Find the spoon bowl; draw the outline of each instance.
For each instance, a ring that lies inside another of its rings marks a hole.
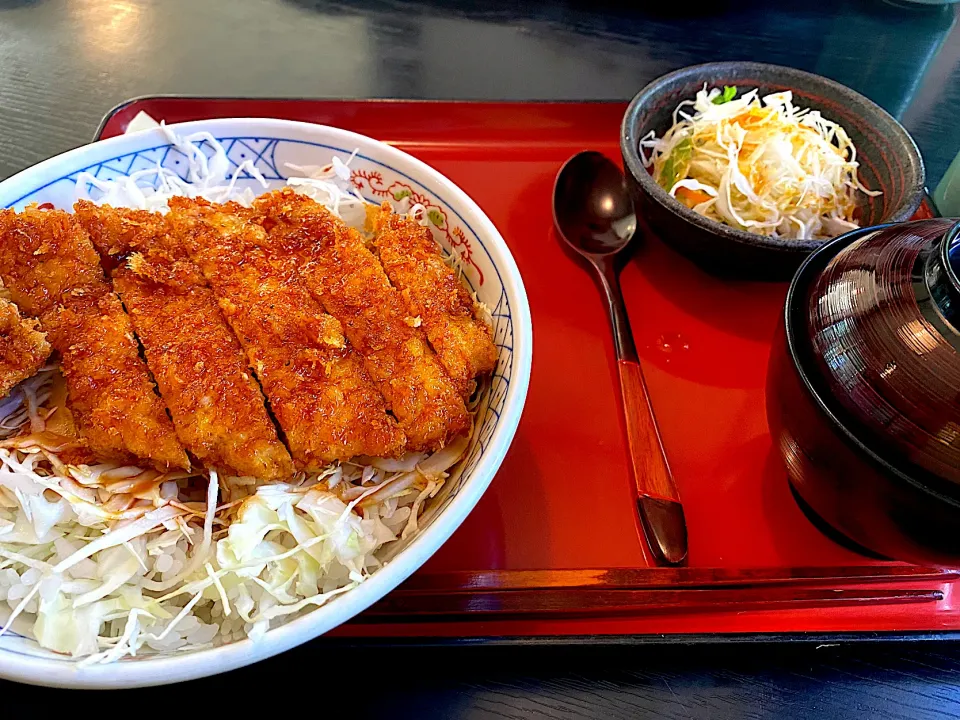
[[[574,156],[564,164],[557,177],[553,200],[554,220],[562,238],[578,253],[593,255],[610,255],[625,248],[635,233],[637,221],[633,202],[625,176],[613,162],[599,152],[587,151]]]

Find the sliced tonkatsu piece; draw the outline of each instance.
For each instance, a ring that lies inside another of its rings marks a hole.
[[[37,373],[44,365],[51,352],[51,347],[44,334],[39,329],[39,323],[35,319],[22,317],[13,303],[0,299],[0,397],[6,397],[14,386]]]
[[[260,220],[269,231],[271,245],[286,256],[296,258],[300,275],[309,290],[342,325],[347,338],[363,357],[367,370],[376,383],[407,437],[410,450],[433,450],[441,447],[455,437],[469,430],[470,418],[459,392],[406,308],[398,291],[392,287],[382,267],[355,230],[351,229],[320,204],[288,188],[261,197],[253,204]]]
[[[424,331],[444,367],[462,394],[468,398],[475,387],[474,379],[493,370],[498,360],[490,329],[481,316],[479,307],[455,273],[445,262],[429,229],[405,217],[393,213],[389,205],[385,203],[374,216],[374,245],[381,263],[390,281],[400,292],[411,315],[420,318]]]
[[[225,320],[213,294],[196,266],[170,241],[166,220],[157,213],[112,208],[82,201],[75,206],[76,215],[102,256],[109,258],[108,265],[116,265],[112,278],[143,346],[148,365],[171,414],[179,440],[202,464],[232,474],[273,481],[292,477],[294,466],[268,415],[261,390],[248,370],[244,353]]]
[[[74,294],[85,288],[94,293],[104,292],[108,287],[97,254],[87,234],[70,214],[60,211],[39,209],[30,205],[19,214],[11,210],[0,210],[0,275],[13,301],[24,314],[39,318],[59,304],[65,295]]]
[[[132,325],[111,285],[105,280],[99,259],[86,231],[67,213],[30,207],[18,214],[10,210],[0,211],[0,277],[22,311],[38,317],[52,347],[58,352],[68,391],[68,404],[82,439],[97,459],[133,465],[145,459],[161,470],[189,467],[189,461],[174,432],[174,428],[139,352]]]
[[[294,259],[277,255],[269,248],[265,231],[250,220],[250,212],[238,205],[215,206],[201,200],[172,198],[169,218],[174,234],[206,277],[265,391],[298,468],[315,471],[334,460],[345,460],[358,455],[395,456],[403,450],[405,439],[352,348],[347,347],[340,324],[317,303],[299,280]]]
[[[68,403],[82,438],[99,459],[127,464],[137,464],[142,459],[150,460],[159,470],[189,469],[189,462],[140,355],[130,320],[112,288],[99,294],[82,294],[64,298],[64,302],[42,316],[41,322],[53,347],[59,352],[61,366],[68,388]]]

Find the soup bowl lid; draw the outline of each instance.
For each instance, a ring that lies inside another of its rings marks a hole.
[[[941,492],[960,498],[960,283],[955,265],[960,267],[960,221],[933,219],[883,227],[862,236],[840,248],[798,301],[805,303],[808,338],[815,371],[822,377],[834,401],[891,465]]]

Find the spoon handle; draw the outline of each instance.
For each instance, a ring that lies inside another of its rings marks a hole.
[[[622,401],[626,424],[628,446],[637,492],[637,510],[648,545],[658,564],[681,564],[687,556],[687,533],[682,504],[668,463],[641,367],[624,305],[618,277],[611,260],[596,264],[608,302],[611,322],[615,336]]]

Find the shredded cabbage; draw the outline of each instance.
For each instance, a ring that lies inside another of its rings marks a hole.
[[[219,476],[215,471],[194,475],[111,465],[70,465],[57,455],[70,447],[59,408],[66,397],[62,377],[57,367],[48,367],[0,401],[0,618],[7,617],[0,636],[13,626],[32,635],[42,647],[96,664],[144,654],[190,650],[222,644],[246,636],[258,638],[273,626],[352,589],[383,563],[377,553],[386,545],[415,531],[422,503],[437,492],[467,448],[466,436],[435,454],[412,453],[398,459],[359,458],[277,484],[259,486],[253,478]],[[188,158],[187,180],[160,166],[107,182],[82,173],[77,182],[77,196],[113,206],[165,211],[169,198],[178,195],[250,204],[256,193],[236,182],[245,172],[265,188],[269,185],[249,161],[231,173],[224,148],[207,132],[181,137],[164,127],[169,140]],[[349,157],[322,167],[292,167],[304,177],[290,178],[287,183],[322,203],[352,225],[363,228],[367,205],[350,184]]]
[[[682,101],[674,113],[674,123],[661,139],[652,132],[639,142],[641,158],[658,184],[678,200],[705,217],[748,232],[791,239],[827,239],[857,227],[858,192],[871,197],[882,193],[865,188],[858,178],[857,149],[841,125],[823,117],[819,111],[795,107],[790,91],[768,95],[760,99],[756,89],[735,98],[736,88],[701,89],[693,100]]]

